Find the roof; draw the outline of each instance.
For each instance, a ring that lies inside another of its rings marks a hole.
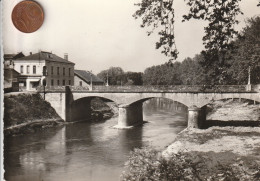
[[[88,83],[91,82],[91,75],[92,77],[92,82],[97,83],[104,83],[103,80],[102,80],[98,77],[92,73],[88,71],[82,70],[74,70],[74,74],[76,75],[83,80]]]
[[[44,60],[58,62],[65,63],[74,64],[74,63],[69,61],[54,54],[50,52],[46,52],[42,51],[34,54],[31,54],[27,56],[15,59],[18,60]]]
[[[12,68],[4,68],[4,71],[10,71],[15,73],[20,74],[19,72]]]
[[[20,58],[26,56],[21,52],[20,52],[16,54],[4,54],[4,60],[7,60]]]

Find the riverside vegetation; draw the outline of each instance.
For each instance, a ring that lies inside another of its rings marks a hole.
[[[65,123],[48,102],[43,99],[40,94],[34,93],[9,93],[5,94],[4,103],[4,132],[5,136],[23,134],[35,132],[48,128],[56,126],[63,126]],[[114,106],[113,104],[105,104],[101,99],[96,98],[91,101],[91,110],[92,108],[91,117],[87,120],[93,122],[100,121],[108,119],[117,114],[115,111],[108,106],[109,105],[113,108]]]
[[[258,181],[260,178],[260,164],[253,160],[249,163],[246,159],[240,158],[235,161],[228,163],[214,162],[210,156],[205,154],[196,153],[188,153],[182,152],[174,154],[167,158],[163,157],[159,151],[155,150],[147,148],[143,149],[136,149],[132,152],[129,159],[127,163],[126,170],[122,175],[122,180],[127,181],[131,180],[132,181],[140,180],[145,181],[151,180],[158,181],[160,180],[165,181],[183,180],[188,181],[199,181],[203,180],[212,181],[217,181],[221,180],[226,181],[233,181],[240,180],[247,181],[249,180],[254,181]]]
[[[43,129],[47,127],[57,126],[62,125],[62,120],[56,112],[50,105],[50,104],[42,99],[39,94],[21,93],[12,93],[8,94],[5,94],[4,103],[4,131],[5,135],[15,135],[23,133],[35,132],[36,130]]]

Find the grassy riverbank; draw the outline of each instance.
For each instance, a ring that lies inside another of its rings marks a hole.
[[[9,93],[4,95],[4,132],[6,136],[24,134],[31,133],[48,128],[57,126],[61,126],[65,123],[47,101],[43,100],[43,99],[39,94],[35,93]],[[94,122],[101,121],[111,118],[115,114],[112,110],[115,105],[111,104],[108,105],[98,98],[94,98],[91,102],[91,116],[90,120]]]
[[[48,127],[62,125],[63,121],[56,112],[47,101],[43,100],[39,94],[33,93],[10,93],[4,95],[4,132],[6,136],[10,135],[14,135],[27,133],[34,132],[40,129],[44,129]]]

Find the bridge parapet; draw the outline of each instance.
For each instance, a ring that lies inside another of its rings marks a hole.
[[[45,91],[48,92],[65,92],[66,88],[66,86],[51,86],[49,87],[45,87]],[[88,87],[78,86],[69,86],[71,91],[89,91],[89,88]],[[37,89],[38,92],[42,92],[44,91],[44,87],[42,86],[38,86]]]
[[[246,90],[246,85],[146,85],[142,86],[93,86],[93,91],[113,91],[140,92],[245,92]]]
[[[237,92],[249,92],[247,91],[246,90],[246,85],[213,85],[215,86],[209,85],[146,85],[144,86],[93,86],[93,89],[91,90],[90,91],[88,87],[76,86],[70,86],[71,91],[74,92],[108,92],[106,93],[112,92],[110,93],[117,92],[189,92],[193,93],[200,92],[219,93],[224,92],[228,93],[229,91],[230,93]],[[45,92],[65,92],[65,86],[61,86],[57,87],[47,87],[45,88]],[[256,90],[260,91],[260,86],[257,86],[257,84],[251,92],[256,92]],[[36,89],[40,92],[44,91],[43,87],[39,87]]]

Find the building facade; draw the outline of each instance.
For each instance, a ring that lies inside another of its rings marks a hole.
[[[74,85],[74,63],[67,60],[69,59],[67,54],[62,58],[50,52],[41,51],[35,54],[30,53],[30,55],[19,58],[13,60],[14,68],[16,71],[20,73],[20,79],[19,77],[20,87],[26,88],[26,90],[35,90],[39,86],[45,85],[48,87],[53,87],[69,85]]]
[[[19,91],[19,81],[20,73],[15,70],[14,69],[14,65],[13,60],[19,58],[24,57],[24,54],[21,52],[17,54],[5,54],[4,57],[4,92],[14,92]]]
[[[91,84],[94,85],[104,85],[104,84],[103,80],[102,80],[92,73],[88,71],[82,70],[75,70],[74,73],[74,85],[76,86],[85,87],[89,87],[87,88],[91,89]]]

